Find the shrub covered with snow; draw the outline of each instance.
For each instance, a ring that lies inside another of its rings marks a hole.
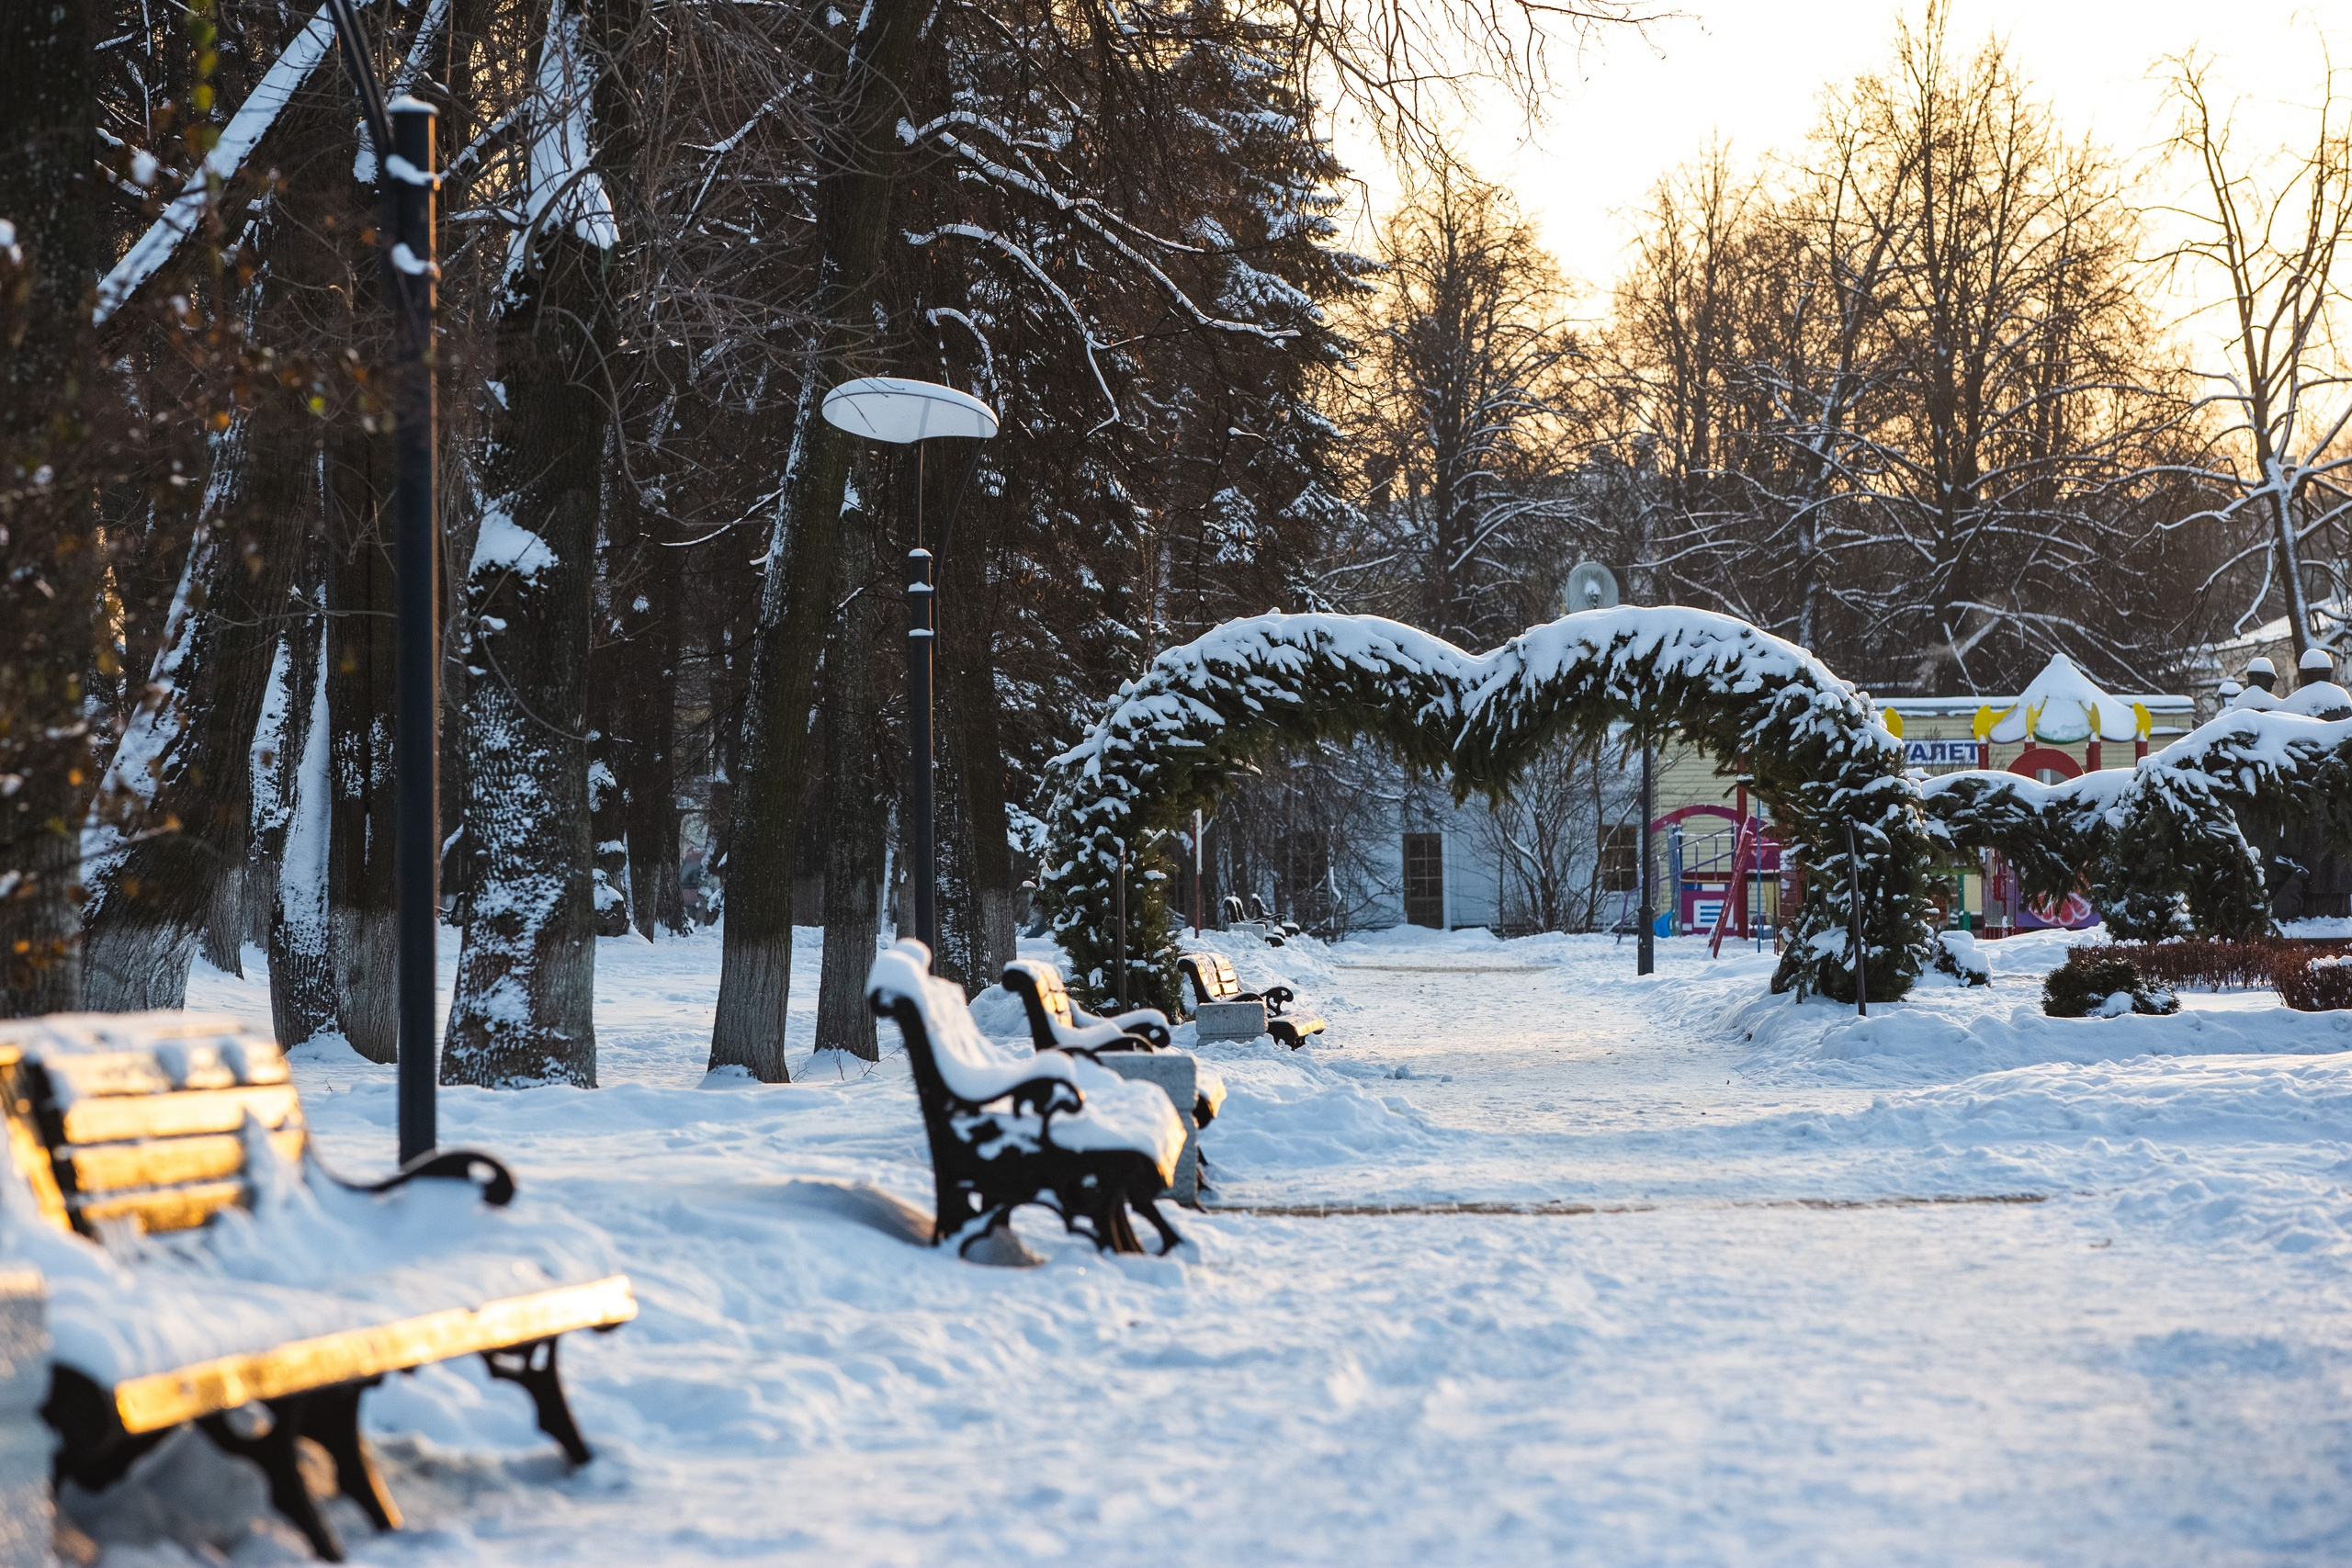
[[[2170,990],[2147,987],[2135,965],[2127,960],[2092,957],[2078,961],[2071,958],[2044,979],[2043,1006],[2048,1016],[2064,1018],[2114,1017],[2129,1013],[2167,1015],[2179,1011],[2179,1001]]]
[[[2312,1012],[2352,1009],[2352,965],[2343,954],[2329,954],[2312,958],[2299,956],[2281,959],[2273,969],[2273,980],[2288,1006],[2299,1011]]]

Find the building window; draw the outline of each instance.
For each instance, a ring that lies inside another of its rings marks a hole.
[[[1419,926],[1442,928],[1444,921],[1442,836],[1436,833],[1409,833],[1403,835],[1404,903],[1407,922]]]
[[[1632,893],[1639,889],[1639,824],[1619,824],[1603,828],[1600,837],[1600,882],[1602,892],[1613,894]]]

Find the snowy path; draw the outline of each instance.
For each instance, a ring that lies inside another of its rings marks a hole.
[[[1246,980],[1288,979],[1331,1022],[1329,1046],[1216,1050],[1234,1098],[1207,1141],[1226,1206],[1554,1204],[1544,1214],[1189,1215],[1201,1261],[1103,1260],[1034,1229],[1046,1269],[992,1271],[912,1249],[793,1199],[792,1179],[865,1179],[920,1200],[929,1177],[900,1059],[861,1077],[795,1052],[795,1086],[699,1088],[717,942],[603,945],[599,1015],[606,1089],[445,1096],[443,1136],[509,1156],[530,1200],[576,1206],[614,1234],[645,1304],[639,1323],[565,1350],[582,1422],[605,1456],[580,1476],[551,1482],[517,1394],[448,1368],[388,1384],[371,1409],[415,1530],[357,1544],[361,1561],[408,1563],[878,1562],[2316,1563],[2352,1561],[2352,1033],[2247,998],[2198,998],[2180,1020],[2042,1021],[2029,977],[2060,956],[2047,938],[1998,944],[1992,992],[1934,986],[1863,1024],[1833,1007],[1760,1000],[1767,961],[1674,943],[1651,981],[1607,941],[1396,933],[1329,949],[1235,950]],[[390,1074],[345,1055],[300,1068],[327,1156],[356,1169],[388,1161],[393,1112]],[[207,976],[193,1001],[266,1012],[256,986]]]

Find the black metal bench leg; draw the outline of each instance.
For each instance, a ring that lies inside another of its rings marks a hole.
[[[1102,1206],[1092,1216],[1097,1231],[1098,1246],[1106,1246],[1111,1252],[1123,1254],[1141,1254],[1144,1250],[1128,1219],[1127,1205],[1124,1192],[1113,1190],[1106,1197]]]
[[[401,1517],[375,1464],[371,1451],[358,1426],[361,1393],[381,1380],[374,1379],[316,1391],[303,1415],[303,1434],[321,1445],[334,1462],[339,1491],[360,1506],[379,1530],[390,1531],[401,1529]]]
[[[305,1536],[319,1557],[329,1562],[345,1562],[345,1554],[337,1534],[320,1512],[301,1475],[297,1444],[303,1433],[305,1409],[312,1395],[300,1394],[266,1403],[272,1422],[267,1432],[254,1438],[239,1437],[224,1414],[203,1416],[196,1423],[210,1440],[225,1452],[252,1461],[263,1469],[273,1507]]]
[[[557,1357],[557,1339],[552,1337],[523,1345],[481,1353],[492,1377],[519,1383],[534,1401],[539,1429],[558,1442],[574,1466],[588,1464],[593,1456],[572,1418],[560,1379]]]
[[[1143,1200],[1134,1204],[1154,1226],[1162,1241],[1159,1255],[1164,1257],[1183,1243],[1183,1239],[1160,1213],[1154,1200]]]

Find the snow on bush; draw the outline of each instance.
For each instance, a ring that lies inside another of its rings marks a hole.
[[[2312,958],[2280,961],[2273,970],[2273,980],[2288,1006],[2299,1011],[2314,1012],[2352,1009],[2352,966],[2341,953]]]
[[[2044,1013],[2054,1018],[2116,1017],[2130,1013],[2167,1016],[2179,1010],[2178,999],[2170,990],[2146,986],[2137,967],[2128,960],[2094,956],[2078,960],[2071,955],[2067,963],[2052,971],[2042,984]]]

